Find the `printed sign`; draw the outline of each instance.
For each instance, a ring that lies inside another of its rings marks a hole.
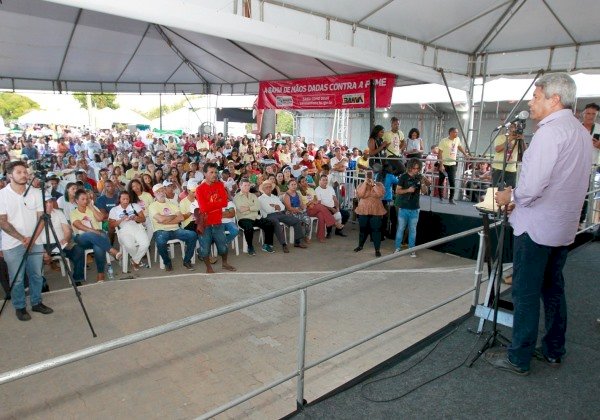
[[[378,72],[365,73],[280,81],[263,81],[259,83],[258,109],[340,109],[345,108],[362,109],[370,107],[370,85],[372,79],[376,86],[376,108],[390,107],[395,80],[395,76],[391,74]]]

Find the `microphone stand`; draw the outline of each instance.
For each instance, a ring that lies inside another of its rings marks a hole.
[[[489,279],[493,288],[493,303],[492,308],[493,312],[492,327],[492,331],[490,335],[478,352],[472,359],[467,367],[472,367],[475,362],[482,355],[490,348],[494,347],[501,337],[506,343],[510,341],[499,332],[497,320],[500,300],[501,286],[501,282],[503,270],[504,239],[506,235],[506,229],[508,225],[508,212],[506,207],[502,216],[502,222],[497,244],[495,260]],[[509,137],[506,138],[503,156],[503,163],[501,175],[498,185],[498,191],[503,191],[505,186],[504,180],[506,171],[508,154],[508,147]],[[485,224],[488,215],[484,213],[484,225],[489,225],[489,222]]]

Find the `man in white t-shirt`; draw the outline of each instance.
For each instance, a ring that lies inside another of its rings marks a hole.
[[[344,183],[346,171],[348,167],[349,162],[347,158],[343,155],[340,147],[336,146],[334,149],[334,157],[331,159],[330,164],[331,170],[330,175],[329,184],[335,187],[342,185]]]
[[[24,284],[24,274],[27,273],[29,281],[30,300],[33,311],[48,315],[54,311],[42,303],[41,293],[43,282],[42,272],[43,258],[43,247],[35,242],[41,230],[42,224],[34,233],[34,228],[43,211],[43,204],[40,190],[32,188],[24,195],[27,188],[28,176],[27,165],[20,161],[9,163],[6,170],[11,182],[8,186],[0,190],[0,228],[2,232],[2,250],[4,259],[8,267],[9,278],[14,280],[11,292],[11,300],[18,319],[26,322],[32,318],[26,309],[26,300]],[[28,246],[30,252],[24,265],[24,270],[19,268]]]

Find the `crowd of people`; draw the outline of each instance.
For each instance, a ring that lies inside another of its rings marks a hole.
[[[172,243],[181,244],[183,268],[194,271],[196,257],[203,262],[207,273],[214,273],[213,266],[220,256],[222,270],[236,271],[228,258],[228,251],[233,241],[242,240],[248,256],[255,256],[257,249],[269,254],[281,249],[282,253],[310,248],[313,226],[317,242],[327,242],[334,236],[345,237],[344,227],[353,211],[359,226],[358,252],[371,240],[377,257],[381,256],[380,242],[387,238],[395,242],[395,251],[400,252],[406,239],[409,247],[415,247],[420,195],[432,193],[444,200],[444,178],[448,179],[448,203],[453,204],[455,171],[459,151],[469,158],[454,127],[426,156],[419,130],[412,128],[407,139],[400,129],[400,121],[394,116],[387,131],[381,124],[373,127],[366,150],[350,149],[339,141],[326,139],[320,147],[304,138],[269,134],[264,138],[232,137],[185,134],[180,138],[174,135],[156,135],[150,132],[82,131],[68,127],[54,127],[58,136],[8,136],[0,141],[0,224],[3,254],[0,264],[8,265],[6,275],[0,277],[15,279],[11,295],[18,319],[30,319],[25,307],[24,274],[28,279],[31,290],[37,291],[42,283],[41,266],[53,257],[40,248],[49,241],[54,254],[63,249],[73,265],[73,280],[78,286],[86,279],[86,251],[93,252],[98,282],[104,281],[107,268],[125,256],[131,259],[131,270],[138,271],[152,263],[144,260],[153,241],[160,257],[161,267],[173,271]],[[58,237],[45,238],[41,227],[31,232],[45,205]],[[39,255],[30,258],[15,280],[18,264],[30,242]],[[39,293],[30,293],[33,311],[52,312],[42,302]],[[506,145],[513,150],[513,138],[511,134],[497,142],[496,153],[501,155]],[[44,174],[46,184],[44,204],[40,187],[40,173]],[[492,180],[495,169],[477,167]],[[262,243],[257,243],[254,232],[260,232]],[[32,180],[31,191],[26,185]]]

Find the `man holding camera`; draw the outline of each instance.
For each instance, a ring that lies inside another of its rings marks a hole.
[[[514,231],[513,279],[512,295],[514,312],[512,342],[507,352],[486,352],[486,358],[495,367],[521,376],[529,374],[531,360],[533,356],[551,366],[558,367],[565,352],[565,337],[567,322],[567,313],[564,278],[562,272],[568,253],[568,246],[574,241],[581,209],[588,185],[592,154],[589,133],[573,115],[576,98],[576,86],[574,80],[565,73],[543,75],[536,83],[533,98],[529,103],[532,119],[538,121],[537,130],[524,156],[520,178],[514,191],[509,187],[496,193],[496,203],[511,213],[510,222]],[[541,348],[536,349],[540,309],[540,298],[544,303],[545,331]]]
[[[407,172],[401,175],[396,190],[396,201],[395,205],[398,210],[398,221],[395,242],[395,252],[400,252],[405,229],[408,226],[409,231],[408,236],[408,247],[412,249],[415,245],[420,206],[420,192],[426,193],[431,182],[426,178],[421,175],[422,163],[418,158],[412,158],[407,163]],[[415,258],[417,256],[415,252],[411,252],[411,257]]]
[[[507,135],[498,135],[495,141],[495,151],[494,160],[492,164],[492,186],[497,188],[501,178],[504,169],[504,184],[513,188],[516,186],[517,166],[518,154],[524,152],[524,146],[522,130],[518,129],[517,125],[513,122],[508,129]],[[506,161],[506,165],[504,168],[504,161]]]

